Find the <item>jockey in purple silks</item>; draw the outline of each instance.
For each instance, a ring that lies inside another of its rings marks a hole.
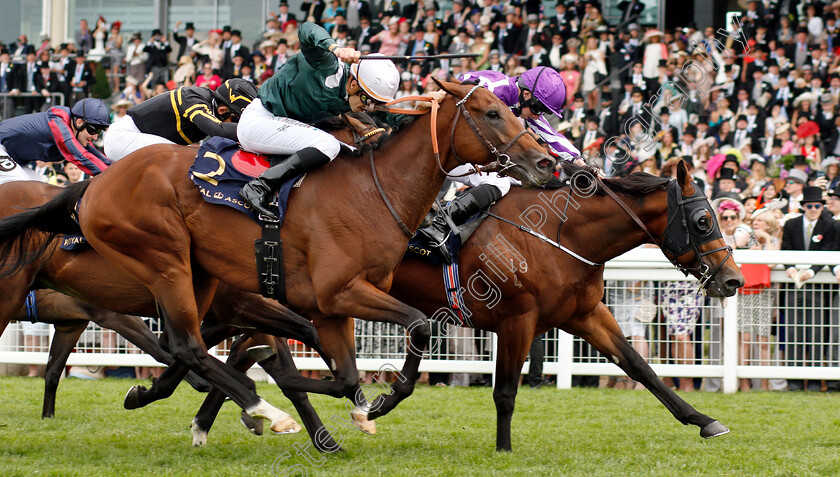
[[[536,67],[515,78],[491,70],[465,73],[460,79],[465,82],[476,82],[493,93],[532,129],[549,147],[554,154],[567,161],[580,161],[580,153],[568,139],[554,130],[543,115],[554,114],[561,117],[566,98],[566,87],[559,73],[548,67]],[[450,178],[473,187],[453,200],[435,217],[430,225],[418,230],[439,253],[447,263],[451,263],[451,257],[445,245],[451,231],[447,217],[456,225],[461,225],[474,215],[505,195],[510,189],[512,179],[500,176],[496,173],[477,173],[461,177]],[[471,165],[461,165],[449,172],[454,176],[471,171]]]

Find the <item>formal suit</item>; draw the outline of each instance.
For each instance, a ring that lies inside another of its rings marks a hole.
[[[71,88],[72,93],[69,103],[70,106],[80,99],[89,96],[90,88],[95,82],[95,78],[91,69],[86,62],[79,64],[74,61],[68,64],[65,70],[65,75],[66,81]]]
[[[192,51],[192,46],[198,42],[194,37],[181,36],[178,32],[173,32],[173,41],[179,45],[176,60],[180,58],[185,55],[189,55]]]
[[[246,60],[242,63],[247,65],[250,61],[250,54],[249,49],[241,43],[232,43],[229,47],[224,49],[224,54],[221,75],[223,80],[231,78],[233,75],[234,64],[233,63],[233,57],[238,55],[243,57]]]
[[[822,360],[830,360],[836,367],[838,351],[836,342],[831,343],[829,330],[830,316],[828,310],[823,308],[830,305],[830,292],[824,290],[823,286],[807,283],[797,291],[792,284],[787,285],[783,310],[787,344],[786,349],[786,356],[790,365],[827,365],[818,363]],[[823,213],[815,222],[809,240],[806,236],[804,215],[786,221],[783,230],[781,250],[838,251],[838,225],[824,208]],[[802,380],[789,380],[789,387],[794,390],[803,388]],[[824,265],[815,265],[810,268],[815,274],[822,269]],[[808,387],[812,387],[812,380]],[[784,265],[788,268],[793,265]]]

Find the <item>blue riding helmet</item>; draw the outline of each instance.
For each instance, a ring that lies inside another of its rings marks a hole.
[[[80,118],[88,124],[95,126],[99,126],[103,128],[110,126],[110,116],[108,108],[102,100],[93,98],[85,98],[75,103],[70,112],[74,118]]]

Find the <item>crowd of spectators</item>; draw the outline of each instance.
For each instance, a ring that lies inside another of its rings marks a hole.
[[[235,25],[199,32],[193,23],[177,21],[173,32],[154,30],[148,39],[138,32],[123,34],[120,21],[109,22],[100,16],[92,27],[82,19],[72,41],[55,46],[47,36],[34,45],[23,35],[8,45],[0,45],[0,93],[23,96],[14,102],[3,98],[0,117],[9,117],[17,106],[30,113],[49,104],[51,93],[62,92],[68,104],[90,95],[99,69],[105,71],[115,116],[150,97],[180,86],[202,86],[214,89],[228,78],[244,78],[261,85],[299,51],[298,28],[304,20],[321,24],[338,43],[368,53],[421,56],[442,53],[476,53],[476,58],[398,62],[402,77],[399,96],[419,94],[435,87],[431,77],[442,79],[469,71],[493,69],[513,77],[532,67],[546,66],[559,70],[567,86],[567,103],[562,117],[550,121],[610,177],[641,171],[664,176],[673,175],[679,160],[686,160],[699,187],[712,199],[729,243],[736,248],[786,248],[785,223],[803,216],[805,191],[821,190],[821,216],[833,226],[840,213],[840,33],[838,3],[804,0],[746,2],[747,8],[725,34],[711,26],[700,29],[688,18],[682,27],[663,30],[640,24],[646,6],[637,0],[619,2],[620,17],[606,22],[599,2],[559,1],[552,8],[540,1],[456,0],[445,10],[434,0],[371,2],[364,0],[315,0],[293,13],[284,0],[269,16],[259,40],[247,45]],[[656,300],[663,315],[674,315],[675,337],[691,335],[693,317],[667,311],[688,292],[676,284]],[[680,101],[668,101],[664,90],[686,84],[688,76],[683,66],[692,61],[704,66],[705,83],[695,88],[684,88]],[[751,339],[770,335],[768,320],[779,321],[783,316],[743,318],[755,321],[756,329],[741,327]],[[840,232],[821,239],[819,250],[840,250]],[[802,283],[813,277],[815,269],[789,268],[788,275]],[[785,307],[784,298],[766,296],[759,302],[769,310],[775,302]],[[628,160],[614,162],[618,147],[626,148]],[[673,353],[688,362],[691,358],[688,348]],[[654,142],[635,140],[653,131]],[[642,328],[635,326],[630,336],[637,336]],[[770,360],[762,347],[761,362]]]

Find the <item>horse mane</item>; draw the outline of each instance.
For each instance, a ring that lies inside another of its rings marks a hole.
[[[605,178],[601,180],[611,191],[635,197],[642,197],[655,191],[664,190],[671,179],[652,175],[644,172],[636,172],[622,178]],[[561,165],[562,169],[569,177],[573,177],[577,173],[584,171],[590,174],[595,174],[594,168],[579,166],[573,163],[564,161]],[[606,195],[606,191],[600,186],[596,189],[595,193],[599,195]],[[557,180],[554,184],[560,183],[560,186],[567,184],[563,181]],[[551,180],[548,184],[552,184]]]
[[[313,126],[326,132],[330,132],[347,129],[348,127],[347,123],[339,116],[327,116],[317,120],[313,124]],[[359,121],[366,125],[379,127],[377,121],[365,112],[347,112],[346,115]]]

